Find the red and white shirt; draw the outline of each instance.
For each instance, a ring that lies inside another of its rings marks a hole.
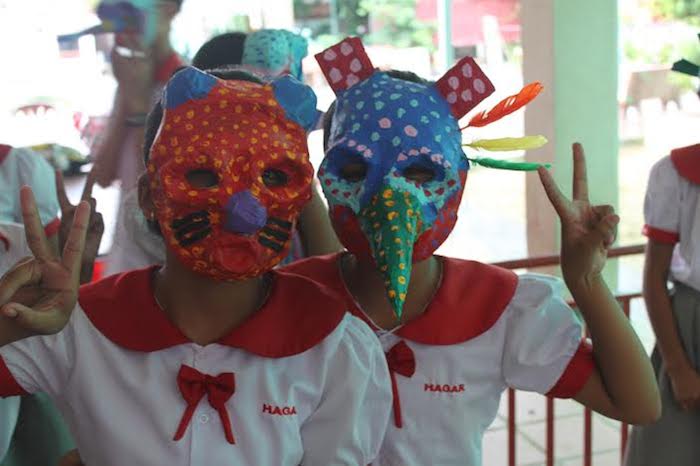
[[[114,276],[81,289],[79,302],[67,326],[59,334],[29,338],[0,348],[0,395],[12,395],[38,391],[48,392],[67,421],[85,464],[106,466],[201,465],[299,466],[368,465],[376,457],[388,422],[392,402],[388,369],[382,350],[369,327],[347,312],[340,301],[314,282],[295,275],[274,272],[270,295],[264,306],[219,342],[204,346],[191,342],[168,320],[153,298],[152,280],[154,268]]]
[[[561,296],[561,281],[542,275],[516,275],[506,270],[476,262],[441,257],[443,268],[442,282],[426,311],[415,319],[391,331],[379,329],[360,308],[344,284],[339,265],[340,254],[304,260],[288,266],[284,270],[313,278],[344,295],[347,306],[373,328],[386,353],[393,384],[394,402],[393,415],[383,444],[374,466],[441,465],[481,466],[481,445],[483,434],[496,416],[502,392],[508,387],[561,397],[572,397],[584,386],[594,366],[590,345],[582,339],[582,324]]]
[[[671,155],[660,160],[652,168],[648,183],[644,208],[645,224],[643,233],[649,238],[657,242],[676,245],[671,266],[671,273],[674,279],[700,291],[700,144],[672,151]]]
[[[24,228],[22,225],[13,223],[0,223],[0,274],[4,274],[20,260],[25,257],[32,255],[26,243]],[[0,463],[7,453],[16,424],[19,411],[20,401],[19,397],[8,397],[10,398],[0,399]]]
[[[50,164],[40,155],[28,148],[16,148],[6,145],[0,144],[0,222],[23,222],[21,211],[19,191],[22,186],[27,185],[32,188],[36,201],[38,210],[47,235],[51,236],[57,233],[60,226],[60,221],[58,217],[59,205],[56,191],[55,174]]]

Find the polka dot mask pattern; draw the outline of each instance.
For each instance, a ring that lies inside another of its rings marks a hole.
[[[359,39],[349,38],[316,56],[326,77],[338,97],[329,134],[326,155],[319,171],[319,178],[328,201],[334,226],[343,244],[353,253],[366,258],[371,257],[384,275],[387,294],[397,316],[401,316],[411,273],[412,263],[428,258],[445,240],[454,227],[470,163],[461,148],[462,141],[458,120],[494,91],[493,86],[472,58],[463,59],[435,84],[416,83],[396,78],[374,69]]]
[[[233,281],[258,276],[274,267],[288,252],[291,234],[302,207],[310,199],[313,168],[309,161],[305,135],[316,120],[316,99],[311,89],[288,76],[264,85],[246,81],[224,81],[193,68],[187,68],[174,76],[167,85],[163,97],[164,116],[150,153],[148,171],[158,220],[167,245],[182,263],[195,272],[217,280]]]

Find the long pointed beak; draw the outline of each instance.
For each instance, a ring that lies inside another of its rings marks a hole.
[[[384,186],[379,192],[360,213],[360,225],[369,242],[376,265],[384,277],[387,296],[397,317],[401,318],[411,276],[413,248],[414,243],[419,233],[420,219],[420,209],[418,201],[412,194]]]

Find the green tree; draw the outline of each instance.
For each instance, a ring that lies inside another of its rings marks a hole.
[[[429,22],[420,21],[416,16],[417,0],[360,0],[359,14],[369,17],[371,29],[365,40],[369,43],[384,44],[390,44],[399,47],[423,46],[432,50],[434,46],[435,25]]]
[[[652,9],[655,13],[664,18],[673,19],[679,19],[695,25],[700,25],[700,0],[650,0]]]

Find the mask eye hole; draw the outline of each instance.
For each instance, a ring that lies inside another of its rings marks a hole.
[[[262,176],[263,183],[269,188],[276,188],[286,186],[289,182],[289,178],[287,174],[283,171],[278,169],[272,168],[268,168],[263,171]]]
[[[364,180],[367,174],[367,168],[366,164],[360,161],[354,161],[348,163],[344,165],[340,171],[340,176],[345,180],[349,182],[358,182]]]
[[[436,172],[433,168],[425,166],[419,164],[415,164],[407,167],[403,170],[403,176],[407,179],[419,183],[426,183],[434,180],[436,176]]]
[[[209,169],[196,169],[188,171],[185,176],[187,181],[193,188],[200,189],[205,189],[215,187],[219,184],[219,177],[217,173]]]

